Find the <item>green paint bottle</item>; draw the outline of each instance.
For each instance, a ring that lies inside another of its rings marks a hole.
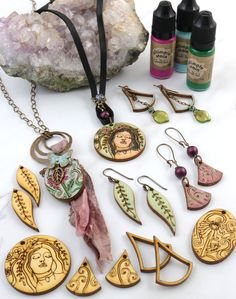
[[[187,68],[187,84],[190,89],[197,91],[203,91],[208,89],[211,83],[212,74],[214,58],[215,50],[214,44],[215,44],[216,23],[214,20],[210,11],[202,11],[194,21],[192,30],[191,43],[189,48],[189,52]]]

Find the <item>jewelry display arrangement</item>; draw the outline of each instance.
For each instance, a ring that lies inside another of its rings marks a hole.
[[[107,92],[107,80],[120,71],[123,66],[133,63],[146,46],[148,37],[143,25],[137,18],[132,0],[87,0],[52,0],[37,10],[35,0],[31,0],[32,14],[13,13],[8,17],[0,17],[0,65],[7,74],[29,80],[31,86],[29,107],[23,102],[25,90],[18,92],[17,80],[11,96],[8,79],[4,73],[0,78],[0,87],[3,99],[8,105],[2,105],[3,115],[0,119],[2,130],[1,196],[0,209],[1,253],[0,258],[6,278],[0,276],[0,288],[4,297],[21,296],[16,290],[26,295],[45,295],[62,285],[57,291],[60,296],[90,296],[99,293],[104,297],[129,298],[131,291],[136,298],[151,297],[187,298],[191,293],[192,299],[222,295],[219,286],[226,285],[224,297],[232,297],[234,270],[233,261],[236,243],[236,223],[233,202],[233,162],[228,152],[232,147],[232,137],[229,133],[232,123],[230,116],[234,113],[233,108],[228,114],[229,102],[218,103],[223,93],[227,97],[226,87],[229,80],[225,77],[224,85],[215,92],[217,85],[211,84],[211,90],[205,93],[194,93],[209,88],[212,76],[216,24],[210,11],[201,11],[195,0],[182,0],[175,15],[175,7],[179,2],[161,1],[153,14],[151,35],[150,75],[146,61],[131,67],[109,83],[110,87]],[[23,155],[29,141],[15,119],[8,115],[9,106],[21,120],[38,135],[30,147],[31,160]],[[42,89],[42,106],[48,103],[47,110],[38,109],[37,87],[36,83],[55,91],[65,91],[88,85],[91,93],[86,89],[59,96]],[[155,152],[174,170],[175,175],[182,183],[187,209],[183,206],[182,196],[163,164],[155,158]],[[136,8],[151,18],[153,0],[147,5],[135,0]],[[95,107],[95,114],[103,126],[98,130],[89,110],[89,96]],[[178,55],[175,66],[177,72],[167,84],[158,81],[173,75],[176,50]],[[73,141],[70,132],[78,138],[79,158],[72,146]],[[39,177],[33,172],[35,161],[43,165]],[[179,145],[175,148],[161,140],[164,135]],[[58,122],[68,128],[62,131],[49,129]],[[139,112],[148,112],[154,121],[146,121],[145,115],[134,116]],[[190,184],[195,179],[200,186],[208,187],[209,193]],[[113,184],[113,197],[109,189],[102,174]],[[185,112],[191,111],[197,122],[191,122]],[[69,225],[64,213],[65,205],[69,206]],[[183,86],[182,77],[193,92],[189,93]],[[211,266],[218,263],[221,271],[212,271]],[[84,242],[72,236],[74,228],[77,235],[83,237]],[[123,93],[131,105],[133,114],[124,101]],[[197,109],[198,105],[211,110],[212,120],[208,111]],[[216,158],[219,163],[217,169],[210,166]],[[220,60],[215,75],[220,80]],[[112,162],[127,162],[119,164],[119,168],[113,168]],[[199,148],[188,141],[189,136],[194,139]],[[18,186],[10,179],[15,172]],[[113,100],[113,108],[108,106],[108,98]],[[115,116],[128,122],[115,122]],[[175,287],[175,293],[164,287]],[[33,228],[38,234],[29,236]],[[11,58],[12,53],[18,53],[16,59]],[[93,180],[83,166],[82,161],[92,176]],[[24,66],[26,55],[29,66]],[[114,250],[112,263],[111,242]],[[116,202],[124,215],[115,207]],[[209,164],[205,164],[205,155],[209,160]],[[136,85],[139,91],[129,88]],[[19,61],[23,68],[19,73]],[[205,209],[210,202],[211,210]],[[206,23],[211,20],[212,27]],[[28,116],[32,110],[33,117]],[[198,287],[204,284],[207,288]],[[15,165],[20,165],[16,171]],[[191,277],[194,263],[194,273]]]

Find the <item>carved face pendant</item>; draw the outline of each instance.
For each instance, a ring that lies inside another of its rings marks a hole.
[[[112,123],[101,128],[96,134],[94,140],[94,146],[97,152],[103,157],[108,160],[120,162],[129,160],[133,159],[137,157],[142,153],[145,148],[146,142],[145,137],[142,131],[138,128],[132,125],[125,123]]]
[[[8,281],[15,289],[23,293],[31,295],[38,295],[47,293],[53,290],[63,283],[69,272],[71,264],[70,254],[66,246],[59,240],[51,236],[37,235],[25,239],[17,243],[8,254],[5,263],[5,274]]]

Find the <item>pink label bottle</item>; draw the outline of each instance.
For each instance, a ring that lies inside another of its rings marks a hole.
[[[175,19],[176,15],[169,1],[161,1],[158,7],[153,14],[153,20],[151,42],[151,47],[150,68],[150,72],[153,77],[160,79],[167,79],[173,74],[174,68],[175,46],[176,42],[175,29]]]

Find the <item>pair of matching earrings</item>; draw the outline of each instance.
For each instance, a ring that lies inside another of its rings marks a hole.
[[[211,193],[206,192],[195,187],[190,185],[187,176],[187,170],[183,167],[178,165],[175,157],[174,152],[170,145],[166,144],[160,144],[157,148],[158,153],[169,165],[171,168],[175,164],[175,174],[177,178],[181,179],[185,194],[187,205],[188,210],[197,210],[203,208],[208,205],[211,199]],[[195,146],[190,146],[182,134],[175,128],[167,128],[165,131],[166,135],[175,141],[179,143],[182,147],[187,148],[187,153],[190,158],[193,158],[198,170],[198,184],[205,186],[211,186],[216,184],[222,179],[223,173],[210,166],[203,162],[202,157],[198,153],[198,148]],[[160,147],[167,147],[170,151],[173,159],[167,159],[160,151]],[[175,131],[180,138],[176,138],[169,134],[170,131]]]
[[[211,117],[207,111],[198,109],[195,105],[195,100],[192,94],[188,94],[180,93],[176,91],[168,89],[162,85],[153,85],[158,88],[160,91],[170,104],[176,114],[177,113],[192,112],[196,120],[201,123],[205,123],[210,121]],[[132,108],[134,112],[142,112],[148,110],[151,114],[155,122],[161,124],[169,121],[169,118],[167,112],[159,110],[154,110],[155,99],[153,94],[144,93],[136,91],[131,89],[127,86],[120,86],[123,92],[127,97],[131,104]],[[138,97],[151,98],[151,101],[142,100],[138,99]],[[141,104],[141,108],[139,107]]]
[[[12,193],[12,197],[11,201],[12,203],[12,207],[16,214],[22,222],[34,230],[39,231],[34,219],[33,214],[33,205],[31,199],[28,194],[32,197],[38,207],[40,203],[41,192],[39,183],[35,174],[28,169],[20,165],[16,174],[16,178],[18,183],[20,187],[24,189],[26,192],[18,189],[14,189]]]
[[[149,185],[143,182],[144,179],[148,179],[158,186],[164,190],[168,190],[163,187],[151,178],[147,176],[140,176],[137,180],[139,184],[143,185],[143,189],[147,192],[147,203],[151,210],[163,220],[164,220],[171,230],[174,235],[176,231],[176,221],[174,213],[172,208],[168,200],[159,192],[153,188]],[[125,178],[129,180],[134,180],[126,176],[111,168],[108,168],[103,171],[103,175],[107,177],[110,182],[114,183],[114,189],[113,191],[115,200],[123,212],[130,218],[138,224],[142,224],[142,223],[137,213],[135,205],[135,198],[134,193],[130,186],[120,180],[114,178],[106,174],[108,171],[112,171]]]
[[[153,119],[156,123],[161,124],[165,123],[169,121],[169,117],[167,112],[165,111],[159,110],[155,110],[153,106],[155,105],[156,100],[153,94],[144,93],[136,91],[131,89],[127,86],[118,86],[121,87],[123,92],[127,97],[132,107],[133,112],[141,112],[148,111],[151,115]],[[140,100],[138,97],[150,98],[151,100],[150,101],[144,100]]]

